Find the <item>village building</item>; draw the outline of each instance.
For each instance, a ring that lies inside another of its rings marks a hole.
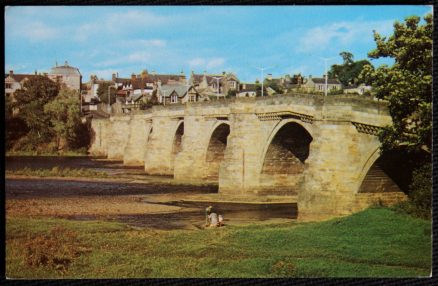
[[[257,93],[257,84],[253,83],[241,83],[239,87],[239,91],[236,95],[236,97],[256,97]]]
[[[66,60],[64,65],[60,66],[56,63],[55,67],[52,67],[50,73],[48,73],[48,77],[54,81],[60,82],[61,86],[77,91],[81,91],[82,76],[78,68],[70,66]]]
[[[25,82],[31,78],[37,76],[36,70],[34,74],[15,74],[12,69],[8,72],[10,73],[5,75],[5,96],[9,98],[13,101],[15,101],[14,94],[16,90],[21,89],[22,89]]]
[[[372,87],[368,85],[362,84],[358,85],[344,87],[344,93],[347,94],[357,94],[361,95],[368,94],[371,92]]]
[[[141,74],[138,75],[132,74],[130,78],[122,78],[118,77],[118,74],[112,74],[112,81],[117,92],[117,98],[121,101],[125,100],[125,103],[129,103],[134,101],[137,102],[141,99],[147,101],[151,99],[152,95],[158,88],[159,84],[183,84],[186,82],[184,73],[178,75],[172,74],[162,74],[150,73],[149,74],[147,70],[143,70]]]
[[[192,71],[189,81],[189,85],[190,84],[197,88],[199,92],[205,96],[222,98],[228,95],[230,91],[235,91],[236,95],[239,90],[239,86],[240,82],[236,75],[232,73],[228,73],[224,72],[221,74],[196,74]]]
[[[284,92],[292,90],[297,89],[303,84],[303,79],[301,75],[302,74],[299,74],[291,76],[287,74],[278,78],[273,78],[272,74],[268,74],[264,81],[264,84],[268,86],[275,86],[284,91]]]
[[[309,92],[315,92],[313,91],[319,92],[323,92],[325,91],[326,79],[324,78],[314,78],[310,75],[307,80],[302,86],[303,89]],[[329,79],[331,78],[327,79],[327,91],[330,92],[340,90],[342,89],[342,84],[337,80],[339,79]]]
[[[184,104],[188,102],[196,102],[202,100],[208,100],[208,97],[203,96],[198,92],[194,86],[190,85],[186,85],[178,84],[174,83],[161,85],[160,81],[159,83],[157,95],[158,97],[158,102],[164,105],[169,104]]]

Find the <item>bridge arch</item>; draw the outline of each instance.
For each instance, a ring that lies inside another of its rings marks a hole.
[[[211,130],[208,141],[205,158],[206,164],[206,178],[213,179],[217,180],[219,175],[219,168],[222,161],[224,157],[227,144],[228,135],[230,134],[230,124],[226,121],[220,121],[215,124]]]
[[[310,144],[313,138],[310,132],[310,128],[300,121],[293,119],[287,119],[277,123],[273,129],[267,140],[260,158],[260,192],[266,191],[285,192],[291,194],[295,192],[302,180],[305,167],[305,162],[310,154]]]
[[[171,157],[171,168],[173,171],[174,167],[175,159],[178,153],[182,151],[182,141],[184,134],[184,121],[180,120],[177,124],[175,129],[173,133],[174,135],[172,144]]]
[[[381,155],[380,148],[376,148],[367,160],[362,169],[359,176],[360,185],[358,186],[357,193],[399,192],[409,193],[409,186],[412,180],[412,171],[421,166],[429,160],[430,160],[430,156],[427,152],[411,153],[404,152],[404,149],[389,151],[382,154]]]

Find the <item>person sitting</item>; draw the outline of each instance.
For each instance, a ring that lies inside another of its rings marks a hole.
[[[210,221],[209,216],[212,212],[212,206],[210,206],[205,209],[206,221],[206,226],[209,226],[210,225]]]
[[[212,213],[208,216],[209,220],[209,225],[207,226],[211,227],[215,227],[218,226],[218,216],[217,214],[213,212],[214,213]]]

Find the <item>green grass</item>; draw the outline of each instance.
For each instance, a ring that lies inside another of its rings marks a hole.
[[[6,271],[8,277],[23,278],[56,278],[61,277],[90,278],[161,277],[408,277],[429,276],[431,267],[431,221],[418,219],[383,208],[372,208],[348,217],[317,223],[292,223],[263,225],[231,226],[215,229],[190,231],[186,230],[162,231],[148,229],[138,230],[119,223],[91,221],[74,221],[55,219],[40,219],[8,218],[6,226]],[[59,226],[77,234],[77,240],[74,244],[88,250],[73,258],[66,271],[61,271],[45,266],[36,267],[26,264],[26,252],[22,246],[35,237],[49,233]]]
[[[8,151],[6,152],[6,156],[57,156],[70,157],[87,156],[88,154],[86,150],[82,150],[78,151],[63,151],[62,153],[45,151]]]
[[[61,168],[56,166],[51,169],[34,169],[26,167],[21,169],[13,170],[6,170],[6,175],[34,176],[39,177],[90,177],[97,178],[95,177],[104,178],[108,177],[106,172],[94,171],[89,169],[79,168]]]

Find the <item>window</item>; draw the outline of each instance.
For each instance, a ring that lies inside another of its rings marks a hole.
[[[172,95],[171,98],[171,103],[177,103],[178,102],[177,97],[176,95]]]
[[[11,96],[11,93],[6,93],[6,96],[9,97]]]
[[[12,88],[12,84],[10,83],[5,83],[5,88],[7,89],[11,89]]]
[[[189,102],[196,102],[196,95],[190,95],[188,99]]]

